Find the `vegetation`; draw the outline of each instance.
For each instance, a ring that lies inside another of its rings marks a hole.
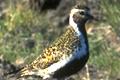
[[[115,42],[117,41],[115,40],[114,41],[114,36],[112,36],[112,33],[111,33],[106,36],[105,35],[109,29],[107,31],[108,24],[111,25],[112,25],[112,29],[111,29],[115,35],[116,33],[117,35],[116,39],[117,39],[117,36],[119,39],[120,33],[119,35],[120,30],[119,26],[120,18],[120,8],[119,8],[120,6],[118,2],[118,0],[101,0],[101,8],[103,12],[104,15],[103,19],[104,19],[102,23],[106,25],[102,25],[106,31],[105,33],[104,31],[98,32],[94,32],[94,36],[90,36],[90,43],[91,57],[89,63],[95,65],[100,69],[107,71],[108,71],[108,77],[110,78],[107,78],[112,80],[119,76],[120,74],[119,69],[120,65],[119,61],[120,63],[120,51],[117,51],[113,44],[116,43],[115,46],[119,45],[119,42]],[[110,35],[111,43],[112,43],[111,45],[107,39],[107,37],[109,37]],[[96,26],[100,27],[100,25],[96,25]]]
[[[119,32],[120,30],[119,26],[120,18],[120,11],[119,13],[120,9],[119,6],[120,8],[119,1],[120,0],[107,0],[105,1],[101,1],[101,5],[102,3],[101,7],[105,15],[105,18],[104,16],[106,23],[108,23],[112,25],[114,30],[116,31],[119,36],[120,36]]]
[[[24,5],[20,3],[15,5],[14,6],[8,3],[8,5],[9,5],[5,14],[1,20],[0,18],[0,53],[1,57],[3,54],[4,59],[8,60],[16,64],[20,64],[17,62],[19,59],[23,59],[23,63],[30,63],[35,57],[39,55],[43,48],[47,46],[46,44],[50,44],[48,43],[53,41],[56,36],[60,35],[63,29],[54,26],[51,21],[48,20],[47,17],[44,16],[44,13],[40,14],[39,13],[32,10]],[[103,32],[99,32],[95,31],[94,30],[93,35],[89,35],[90,51],[91,55],[88,64],[93,65],[99,69],[105,71],[107,71],[109,75],[108,74],[109,79],[112,79],[117,77],[120,76],[119,67],[120,69],[120,55],[118,51],[116,51],[116,48],[109,44]],[[104,28],[108,26],[108,24],[112,26],[112,29],[115,35],[117,32],[117,37],[119,37],[120,36],[119,32],[120,32],[119,24],[120,20],[120,6],[118,2],[117,1],[119,0],[101,0],[101,8],[103,12],[104,16],[104,18],[103,16],[104,21],[94,26],[101,27],[101,24],[104,24]],[[114,42],[112,43],[118,43],[116,42],[112,41]],[[112,39],[112,38],[113,37],[109,38]]]

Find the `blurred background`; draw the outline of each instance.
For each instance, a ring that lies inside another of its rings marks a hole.
[[[68,24],[68,16],[71,8],[77,4],[77,3],[84,4],[84,3],[88,5],[92,10],[93,15],[99,20],[97,21],[91,21],[86,24],[89,41],[90,49],[90,57],[88,63],[89,76],[89,80],[120,80],[120,0],[0,0],[0,73],[0,80],[5,80],[2,75],[7,72],[10,72],[15,70],[27,64],[31,63],[42,51],[45,47],[46,47],[65,31],[65,29]],[[70,77],[70,80],[87,80],[86,77],[86,70],[83,69],[82,71]]]

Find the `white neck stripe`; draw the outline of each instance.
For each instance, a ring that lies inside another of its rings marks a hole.
[[[72,16],[70,16],[69,24],[71,25],[79,37],[81,34],[81,33],[78,28],[78,26],[73,20]]]

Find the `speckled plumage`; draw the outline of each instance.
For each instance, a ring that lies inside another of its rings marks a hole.
[[[32,66],[39,67],[37,68],[44,69],[48,67],[48,66],[60,60],[62,56],[66,56],[66,57],[70,55],[74,50],[76,48],[79,46],[80,48],[80,41],[79,37],[75,35],[75,31],[71,28],[68,28],[66,32],[59,38],[54,42],[53,43],[50,47],[45,49],[44,51],[43,49],[43,54],[39,55],[41,56],[37,58],[32,64]]]
[[[65,56],[64,59],[65,57],[69,57],[69,55],[74,54],[72,53],[76,50],[74,49],[81,46],[80,41],[80,37],[78,36],[76,36],[75,30],[73,28],[69,27],[70,28],[67,28],[66,32],[61,36],[52,43],[54,44],[49,45],[51,46],[43,50],[43,53],[34,61],[29,65],[28,65],[21,71],[22,75],[21,73],[22,77],[24,74],[25,76],[27,71],[29,75],[29,70],[30,72],[33,68],[35,70],[40,69],[44,69],[57,62]]]

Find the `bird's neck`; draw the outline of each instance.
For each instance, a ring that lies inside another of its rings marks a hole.
[[[87,37],[86,34],[85,26],[85,22],[78,23],[78,24],[74,22],[72,17],[70,15],[69,22],[70,26],[74,29],[77,35],[77,36],[84,35],[82,36]]]
[[[77,35],[77,36],[81,35],[81,32],[79,31],[78,24],[77,24],[74,22],[72,17],[70,15],[69,22],[70,26],[74,29]]]
[[[69,23],[75,31],[76,32],[76,36],[82,36],[84,38],[86,46],[87,45],[88,47],[88,42],[87,35],[85,27],[85,22],[80,22],[82,23],[77,24],[74,22],[72,16],[71,18],[70,16]]]
[[[80,36],[82,35],[85,41],[85,43],[88,47],[88,40],[86,31],[85,26],[85,24],[81,24],[83,25],[79,24],[77,25],[79,32],[80,30],[81,35]]]

